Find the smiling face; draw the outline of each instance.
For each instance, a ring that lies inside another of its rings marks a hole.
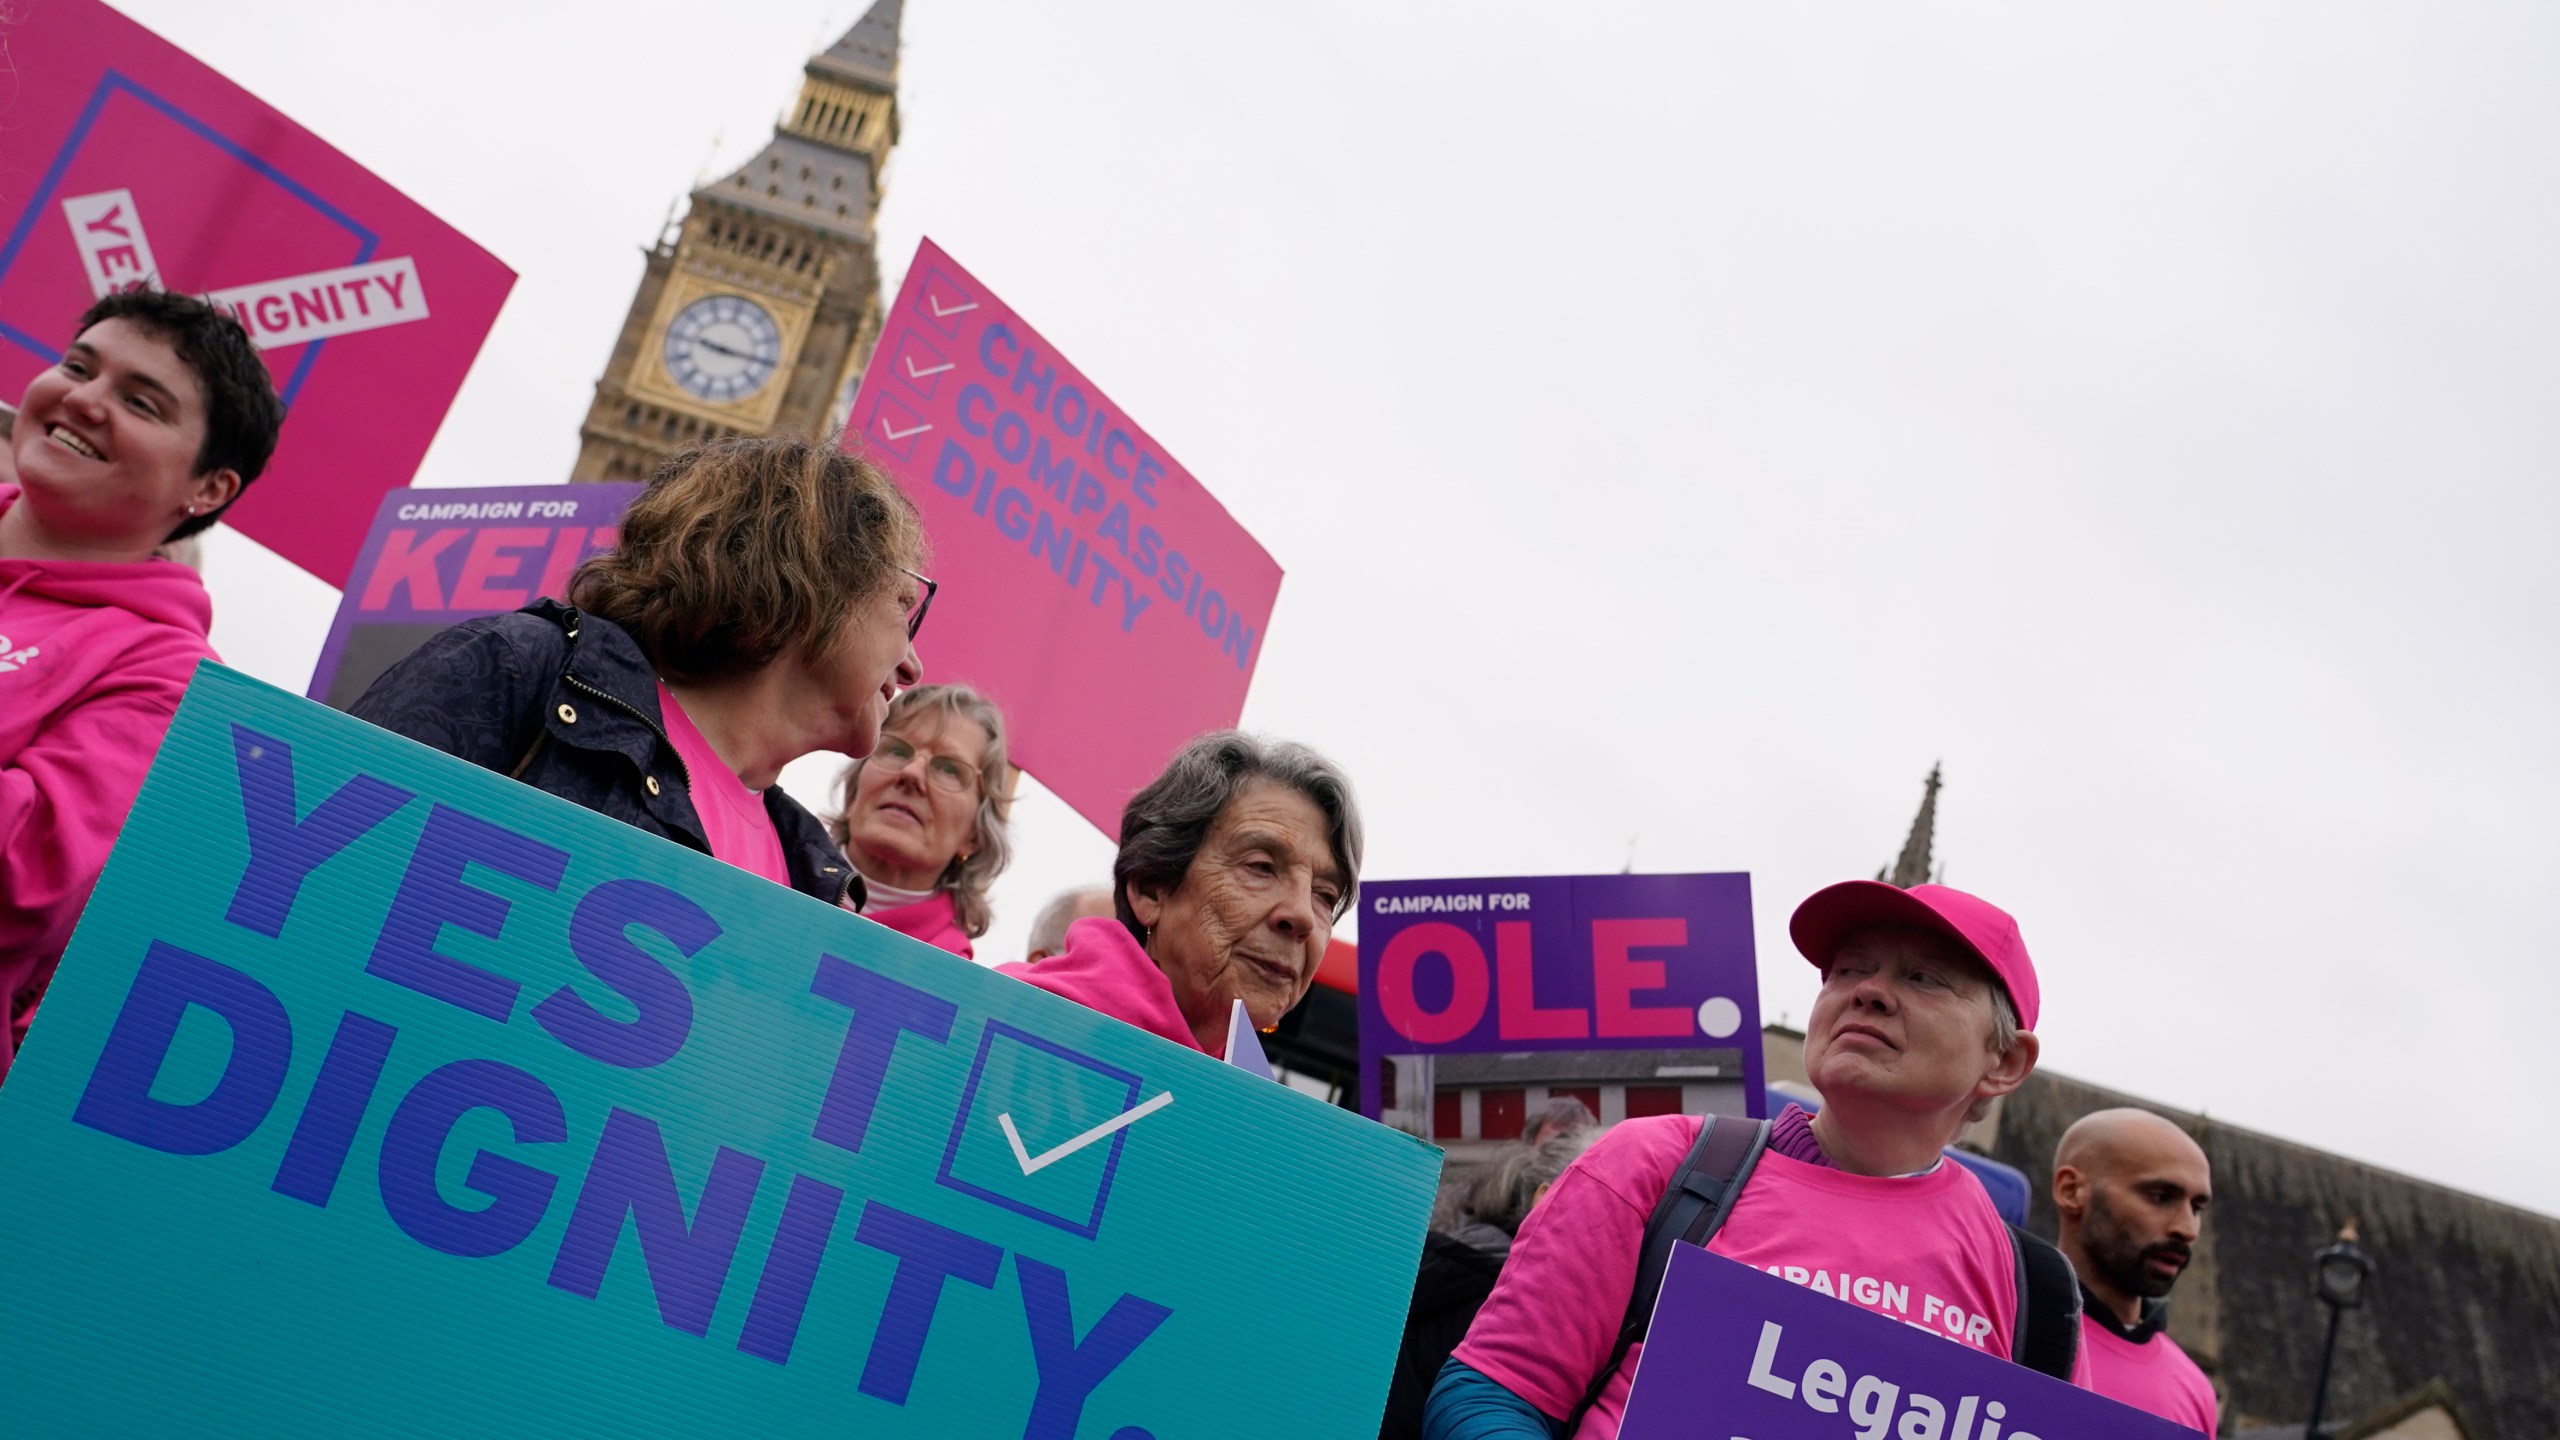
[[[194,465],[207,437],[206,398],[202,383],[169,343],[127,319],[111,317],[83,332],[56,367],[40,373],[27,387],[14,430],[12,452],[30,519],[49,548],[101,558],[142,558],[188,518],[189,505],[210,512],[239,489],[239,474],[226,468],[198,475]]]
[[[1327,817],[1297,790],[1265,781],[1241,789],[1217,816],[1179,884],[1165,894],[1130,893],[1132,913],[1149,933],[1146,949],[1171,982],[1177,1004],[1205,1045],[1222,1038],[1232,1001],[1242,998],[1256,1028],[1272,1026],[1305,994],[1321,961],[1346,882],[1332,854]]]
[[[1805,1060],[1809,1081],[1831,1102],[1852,1098],[1930,1114],[1965,1109],[1977,1098],[2005,1092],[2024,1076],[2005,1077],[2004,1057],[1988,1048],[1994,1022],[1993,979],[1986,967],[1935,936],[1904,930],[1874,929],[1851,933],[1835,950],[1807,1026]]]
[[[970,855],[978,843],[976,828],[990,736],[978,722],[929,710],[920,715],[912,708],[896,727],[886,731],[857,775],[845,815],[847,848],[865,876],[904,889],[932,889],[955,861]],[[891,769],[892,752],[904,752],[904,764]]]

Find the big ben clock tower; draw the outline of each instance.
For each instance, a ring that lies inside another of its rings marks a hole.
[[[896,78],[902,0],[878,0],[849,32],[807,63],[799,96],[767,145],[741,169],[692,193],[690,208],[672,241],[662,236],[649,253],[646,269],[582,429],[574,481],[643,479],[673,452],[709,439],[784,431],[822,435],[841,419],[839,399],[858,376],[877,331],[881,298],[873,229],[885,162],[898,137]]]

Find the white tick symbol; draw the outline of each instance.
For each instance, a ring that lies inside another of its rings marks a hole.
[[[1023,1172],[1027,1176],[1103,1139],[1149,1114],[1172,1103],[1174,1098],[1170,1092],[1165,1092],[1109,1119],[1037,1156],[1029,1154],[1008,1112],[998,1115],[999,1123]]]

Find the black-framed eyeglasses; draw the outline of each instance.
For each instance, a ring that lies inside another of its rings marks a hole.
[[[894,773],[905,770],[922,756],[925,762],[924,777],[933,787],[955,795],[972,793],[978,788],[981,776],[977,768],[955,757],[940,755],[925,756],[909,741],[898,735],[883,733],[867,760],[885,772]]]
[[[917,572],[898,567],[922,586],[921,596],[907,618],[907,635],[911,642],[916,638],[938,590],[938,582]]]

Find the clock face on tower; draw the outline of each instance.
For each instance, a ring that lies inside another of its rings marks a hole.
[[[666,333],[662,355],[667,371],[677,385],[696,398],[713,403],[731,403],[758,392],[772,377],[781,359],[782,335],[774,318],[753,300],[735,294],[718,294],[695,300],[676,315]]]

